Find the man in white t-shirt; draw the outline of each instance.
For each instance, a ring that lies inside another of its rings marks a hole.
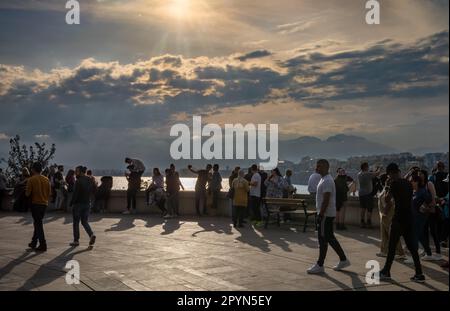
[[[261,175],[259,174],[257,165],[253,164],[251,168],[252,175],[250,183],[249,199],[249,203],[250,209],[252,213],[252,220],[255,225],[261,225],[261,213],[260,209],[261,197]]]
[[[319,258],[316,264],[307,270],[307,273],[312,274],[323,273],[324,269],[323,265],[327,254],[328,244],[333,248],[340,258],[339,263],[332,269],[339,271],[351,265],[342,248],[334,235],[333,228],[333,224],[336,213],[336,190],[334,180],[329,173],[329,161],[322,159],[316,163],[316,172],[321,175],[321,179],[317,186],[316,201],[318,232],[319,247],[320,249]]]

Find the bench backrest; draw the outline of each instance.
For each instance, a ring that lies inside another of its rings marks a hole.
[[[306,201],[303,199],[282,198],[281,198],[263,198],[263,201],[268,205],[275,205],[297,209],[298,208],[305,208],[306,206]]]

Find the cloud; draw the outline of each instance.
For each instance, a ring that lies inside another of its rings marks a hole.
[[[270,51],[266,50],[255,50],[257,51],[250,52],[246,54],[236,57],[236,59],[241,61],[245,61],[249,59],[253,59],[265,57],[272,55],[272,54]]]
[[[55,68],[48,71],[33,70],[22,66],[0,65],[0,133],[13,133],[20,131],[22,136],[31,138],[44,133],[59,142],[95,143],[93,134],[101,129],[103,134],[100,139],[107,141],[107,132],[114,141],[119,137],[135,137],[137,145],[142,136],[135,131],[143,129],[154,129],[153,137],[158,137],[157,130],[165,129],[178,116],[183,115],[219,113],[221,109],[271,103],[295,102],[301,108],[328,111],[336,109],[335,101],[383,97],[392,99],[392,105],[383,109],[395,109],[395,100],[401,98],[430,98],[448,94],[448,31],[443,31],[411,43],[401,43],[394,40],[384,40],[362,47],[330,53],[326,44],[320,43],[318,48],[305,50],[295,49],[296,53],[285,58],[283,53],[260,50],[245,54],[216,57],[203,56],[191,58],[167,54],[123,65],[116,61],[106,62],[88,58],[73,68]],[[252,62],[242,61],[252,58]]]
[[[9,136],[4,133],[0,133],[0,140],[8,140],[11,138]]]
[[[316,20],[302,20],[295,22],[286,24],[278,25],[277,28],[279,34],[284,35],[294,34],[295,33],[304,31],[310,28],[314,25],[316,24]]]

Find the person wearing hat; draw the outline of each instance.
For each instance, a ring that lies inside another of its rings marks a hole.
[[[414,235],[412,208],[413,189],[411,184],[405,179],[401,177],[401,173],[397,164],[392,163],[387,166],[386,171],[389,177],[386,188],[387,193],[385,197],[385,202],[387,206],[392,205],[392,198],[395,203],[394,215],[392,221],[389,240],[388,253],[384,267],[379,273],[380,280],[391,280],[390,270],[395,256],[397,246],[401,236],[403,236],[407,247],[413,259],[415,267],[415,274],[411,279],[411,281],[423,283],[426,277],[423,274],[418,251],[418,246],[415,242]]]

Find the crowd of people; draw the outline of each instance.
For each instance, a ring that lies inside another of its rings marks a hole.
[[[316,223],[319,245],[319,259],[307,272],[312,274],[324,272],[324,263],[329,245],[335,250],[341,260],[333,269],[340,271],[351,264],[334,234],[335,222],[337,230],[345,230],[345,207],[349,194],[358,192],[362,228],[371,228],[374,203],[378,201],[381,243],[377,256],[387,258],[379,278],[389,279],[392,263],[396,258],[415,265],[416,274],[411,279],[422,283],[425,278],[422,272],[421,261],[443,261],[441,249],[447,246],[449,233],[448,188],[449,177],[443,162],[438,162],[431,175],[424,169],[413,167],[403,175],[396,163],[392,163],[383,171],[379,166],[370,171],[369,163],[361,163],[361,169],[355,179],[347,175],[345,168],[338,168],[334,179],[329,173],[330,166],[327,160],[321,159],[317,163],[315,172],[309,177],[308,190],[315,201],[317,213]],[[47,248],[42,221],[47,207],[53,199],[55,209],[71,209],[73,217],[73,242],[69,245],[78,246],[80,237],[79,228],[80,221],[89,237],[89,245],[94,245],[96,237],[88,222],[89,212],[97,210],[105,210],[106,192],[111,190],[113,180],[103,179],[100,188],[89,170],[83,166],[70,169],[64,178],[64,167],[54,165],[43,171],[40,163],[34,163],[30,173],[26,167],[18,179],[14,190],[16,210],[31,210],[34,223],[34,232],[29,247],[43,252]],[[246,170],[235,167],[228,179],[229,189],[227,194],[232,212],[232,223],[235,228],[242,228],[249,220],[254,227],[260,227],[268,214],[262,198],[292,198],[296,191],[291,181],[292,171],[288,169],[283,176],[277,167],[268,173],[254,164]],[[151,182],[145,189],[147,205],[157,205],[164,218],[179,217],[179,193],[184,187],[173,163],[162,174],[158,168],[154,168]],[[209,164],[203,169],[195,169],[189,164],[188,169],[197,176],[195,187],[195,210],[198,216],[207,215],[207,197],[212,197],[211,208],[217,209],[222,188],[222,178],[218,164]],[[136,195],[141,189],[141,178],[146,169],[142,161],[126,157],[128,186],[126,214],[136,213]],[[6,179],[0,174],[0,190],[5,189]],[[400,240],[401,236],[410,256],[407,256]],[[433,241],[434,249],[430,247],[430,235]],[[442,266],[448,269],[448,259]],[[283,221],[290,221],[289,217],[285,216]],[[424,249],[419,255],[419,245]]]

